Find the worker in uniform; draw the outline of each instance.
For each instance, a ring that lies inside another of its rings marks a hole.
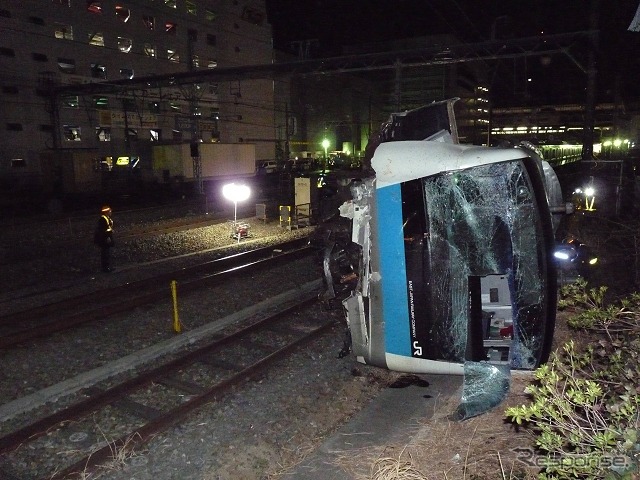
[[[114,245],[113,234],[113,221],[111,217],[112,211],[109,206],[103,206],[101,210],[101,215],[98,221],[94,235],[94,243],[100,247],[101,251],[101,267],[103,272],[112,272],[113,270],[111,263],[111,249]]]

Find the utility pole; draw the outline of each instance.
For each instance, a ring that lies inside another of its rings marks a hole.
[[[593,155],[594,132],[595,114],[596,88],[597,73],[596,62],[596,56],[599,42],[597,30],[598,24],[599,4],[599,0],[591,0],[590,17],[590,22],[591,36],[590,36],[587,73],[587,90],[585,106],[585,120],[582,156],[583,160],[593,160]]]

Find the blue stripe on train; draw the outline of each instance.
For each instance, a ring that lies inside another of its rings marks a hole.
[[[380,271],[382,279],[382,312],[384,321],[385,337],[385,352],[406,356],[411,356],[410,334],[410,322],[408,308],[408,296],[406,282],[406,267],[404,245],[404,234],[402,224],[402,207],[401,184],[397,184],[377,189],[378,233],[378,244],[380,263]]]

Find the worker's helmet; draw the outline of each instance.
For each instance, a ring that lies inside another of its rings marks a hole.
[[[101,208],[101,212],[103,215],[107,214],[111,214],[111,208],[108,206],[104,206]]]

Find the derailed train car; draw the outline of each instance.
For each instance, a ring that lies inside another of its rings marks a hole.
[[[550,352],[556,314],[557,282],[553,259],[554,232],[559,214],[565,213],[559,182],[552,168],[530,148],[493,148],[458,144],[452,99],[391,117],[370,150],[368,172],[350,184],[351,198],[339,205],[339,216],[323,225],[324,247],[325,298],[341,300],[348,322],[349,348],[360,362],[403,372],[463,374],[466,362],[485,362],[520,369],[533,369],[546,360]]]

